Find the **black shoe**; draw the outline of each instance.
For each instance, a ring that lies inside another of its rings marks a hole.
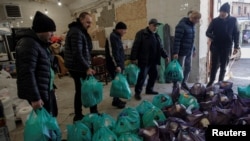
[[[140,94],[135,94],[134,96],[136,100],[141,100],[141,98]]]
[[[181,87],[186,90],[189,91],[190,89],[187,85],[186,83],[182,83]]]
[[[206,86],[206,88],[211,87],[213,83],[214,82],[209,82]]]
[[[82,115],[75,115],[73,119],[73,122],[77,121],[82,120],[84,116]]]
[[[157,95],[159,93],[155,91],[146,91],[146,94],[151,95]]]
[[[126,103],[126,102],[121,100],[121,99],[118,98],[117,101],[125,105]]]
[[[112,106],[114,106],[120,109],[123,109],[125,106],[126,105],[118,101],[113,101],[112,104]]]

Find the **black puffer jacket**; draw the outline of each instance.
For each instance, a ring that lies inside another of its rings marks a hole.
[[[173,54],[178,54],[180,56],[185,56],[191,52],[192,50],[193,52],[194,46],[195,31],[194,24],[188,19],[190,18],[184,17],[186,18],[182,18],[180,22],[178,24],[175,29],[175,36],[174,43]]]
[[[30,30],[25,31],[21,32],[16,37],[20,40],[17,42],[16,51],[16,58],[17,80],[17,84],[18,94],[19,98],[26,99],[29,101],[36,101],[40,99],[44,101],[48,101],[48,96],[50,88],[50,70],[52,57],[49,52],[48,49],[49,44],[47,43],[42,42],[37,36],[34,31],[30,29]]]
[[[65,46],[64,56],[65,62],[65,66],[70,70],[84,72],[90,67],[91,63],[91,55],[90,53],[92,49],[92,43],[90,35],[88,34],[86,29],[84,29],[79,20],[78,18],[77,22],[73,22],[70,24],[69,25],[69,30],[66,37]]]
[[[138,64],[139,66],[143,66],[153,64],[160,64],[160,61],[161,57],[166,58],[168,57],[167,54],[163,48],[161,42],[161,40],[158,34],[157,33],[153,34],[150,30],[149,32],[148,26],[147,28],[141,30],[137,32],[133,45],[130,58],[132,60],[138,60]],[[154,40],[155,41],[157,42],[155,44]],[[155,37],[153,37],[154,35]],[[153,39],[155,38],[155,40]]]

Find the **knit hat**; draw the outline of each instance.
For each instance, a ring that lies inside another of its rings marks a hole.
[[[56,26],[54,22],[51,18],[46,15],[45,15],[39,11],[37,11],[33,20],[33,23],[32,28],[36,33],[47,32],[52,31],[56,31]]]
[[[115,29],[127,29],[127,28],[126,24],[122,22],[118,22],[115,27]]]
[[[226,3],[225,3],[221,6],[219,11],[222,12],[220,11],[227,12],[229,15],[230,11],[230,6],[228,2]]]

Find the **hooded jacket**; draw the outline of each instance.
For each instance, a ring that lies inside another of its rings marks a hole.
[[[22,31],[18,33],[17,34],[16,38],[18,41],[16,47],[16,61],[17,79],[17,83],[18,97],[24,99],[26,99],[31,102],[32,101],[37,101],[41,98],[44,102],[49,100],[50,83],[50,68],[52,64],[53,60],[53,59],[48,50],[49,44],[41,41],[33,30],[29,29],[28,30]]]
[[[65,46],[64,57],[65,61],[65,65],[69,70],[81,72],[86,72],[86,70],[90,67],[91,63],[91,55],[90,53],[92,49],[92,43],[90,35],[88,34],[86,28],[85,30],[79,20],[78,18],[77,21],[70,24],[69,25],[69,30],[66,37]]]
[[[191,52],[194,48],[195,30],[194,24],[190,21],[188,17],[183,17],[178,24],[175,29],[175,34],[174,43],[173,54],[178,54],[180,56],[185,56]]]

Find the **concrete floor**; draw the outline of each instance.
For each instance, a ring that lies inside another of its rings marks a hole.
[[[74,93],[74,86],[73,81],[69,76],[65,76],[60,79],[56,77],[55,84],[56,84],[58,88],[56,91],[58,106],[59,110],[59,114],[57,118],[60,127],[63,134],[63,139],[66,139],[67,137],[66,127],[68,124],[72,124],[73,119],[74,115],[73,105]],[[117,115],[121,112],[122,109],[116,109],[118,108],[111,106],[112,100],[113,99],[109,96],[109,92],[111,84],[109,81],[108,85],[104,85],[103,97],[103,101],[98,105],[98,109],[100,113],[106,113],[112,116],[116,119]],[[19,122],[16,129],[10,132],[11,140],[12,141],[23,141],[23,133],[24,127],[21,122],[20,124]],[[172,90],[172,84],[162,84],[156,83],[155,88],[159,93],[170,93]],[[141,101],[136,101],[133,96],[130,100],[123,100],[127,102],[126,106],[129,107],[134,107],[138,105]],[[143,98],[144,99],[152,101],[153,95],[145,95],[143,90],[142,96]],[[85,108],[83,108],[83,114],[89,113],[89,109]],[[129,87],[131,88],[132,96],[134,93],[134,87]]]
[[[74,114],[73,113],[73,108],[74,88],[73,81],[69,76],[65,76],[60,79],[56,78],[55,82],[58,88],[56,91],[57,98],[59,110],[59,114],[57,119],[63,134],[63,139],[66,139],[67,137],[66,127],[68,124],[72,124]],[[250,66],[250,60],[249,56],[250,50],[250,46],[246,46],[242,48],[242,59],[241,59],[233,64],[231,71],[231,76],[228,80],[234,83],[233,88],[236,93],[237,93],[237,87],[240,86],[245,86],[249,84],[250,69],[250,68],[246,66]],[[115,118],[115,120],[117,116],[121,111],[123,109],[118,109],[115,107],[111,106],[112,99],[109,95],[109,92],[111,84],[109,81],[108,85],[104,85],[103,97],[103,101],[98,105],[98,109],[100,113],[105,113],[109,114]],[[19,123],[16,129],[10,132],[11,140],[12,141],[23,141],[23,132],[24,126],[20,123]],[[162,84],[156,83],[155,88],[158,92],[163,93],[170,93],[172,89],[172,84]],[[141,101],[137,101],[132,97],[131,100],[126,100],[127,102],[127,107],[129,106],[134,107],[138,105]],[[148,95],[142,94],[143,98],[144,99],[149,100],[151,101],[153,97],[152,95]],[[83,108],[83,112],[84,114],[89,113],[89,109]],[[133,95],[134,91],[134,87],[131,87],[132,96]],[[192,83],[187,85],[192,86]]]

